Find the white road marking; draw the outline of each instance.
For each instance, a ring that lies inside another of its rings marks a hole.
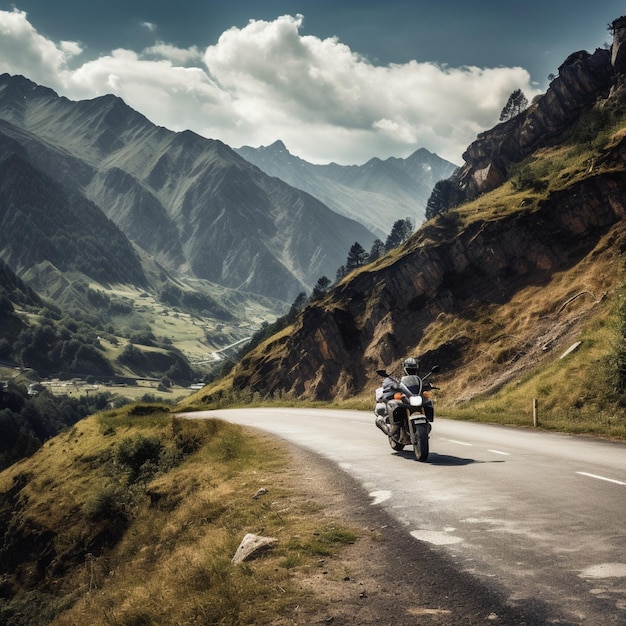
[[[626,482],[624,482],[617,480],[597,475],[584,472],[575,472],[580,475],[605,481],[624,486],[626,486]]]
[[[392,496],[392,492],[387,490],[383,490],[379,491],[374,491],[368,495],[374,499],[371,503],[373,505],[377,505],[391,498]]]
[[[452,443],[456,443],[456,444],[465,446],[472,447],[472,444],[465,442],[460,441],[456,440],[448,439],[446,440]]]
[[[582,571],[579,575],[580,577],[597,579],[615,577],[626,577],[626,564],[620,563],[604,563],[591,566]]]
[[[463,542],[463,538],[452,535],[446,532],[442,532],[426,530],[415,530],[410,532],[411,536],[419,540],[440,546],[457,544]]]
[[[493,449],[488,449],[488,452],[495,453],[493,454],[505,455],[509,456],[511,454],[509,453]]]

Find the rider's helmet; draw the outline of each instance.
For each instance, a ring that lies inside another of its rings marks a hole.
[[[404,360],[403,367],[404,371],[407,376],[412,375],[417,375],[418,369],[418,363],[416,359],[412,357],[410,357]]]

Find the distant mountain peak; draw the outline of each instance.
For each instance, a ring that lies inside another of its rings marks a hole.
[[[272,143],[268,148],[274,151],[284,151],[289,152],[289,151],[283,141],[279,139]]]
[[[255,148],[251,146],[243,146],[240,148],[236,149],[236,152],[242,151],[247,153],[256,152],[263,153],[269,155],[276,155],[285,154],[291,156],[291,154],[282,140],[279,139],[266,146],[264,145]]]
[[[313,164],[291,154],[282,141],[278,140],[269,146],[256,148],[245,146],[235,151],[268,174],[282,179],[290,185],[303,190],[317,198],[339,213],[357,220],[375,233],[380,238],[385,239],[389,234],[394,222],[410,216],[417,225],[423,220],[427,201],[436,182],[452,175],[457,166],[421,147],[407,158],[390,157],[384,160],[378,157],[371,157],[364,165]]]

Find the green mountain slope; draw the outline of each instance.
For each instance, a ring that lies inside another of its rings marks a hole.
[[[104,283],[132,282],[137,285],[145,285],[146,281],[140,261],[124,234],[109,220],[105,217],[100,209],[80,196],[61,187],[46,175],[37,170],[16,153],[2,160],[0,170],[0,247],[4,260],[19,272],[45,260],[50,262],[63,271],[78,271]]]
[[[5,75],[0,76],[0,127],[23,148],[23,154],[35,168],[92,201],[133,241],[171,273],[186,274],[224,286],[291,303],[300,291],[309,291],[321,275],[334,276],[355,239],[369,248],[375,237],[365,226],[333,211],[313,197],[261,172],[223,143],[186,131],[176,133],[155,125],[115,96],[108,95],[86,101],[73,102],[20,76]]]

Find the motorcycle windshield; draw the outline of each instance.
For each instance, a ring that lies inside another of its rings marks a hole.
[[[415,375],[410,375],[408,376],[403,376],[401,381],[412,393],[417,394],[421,393],[422,382],[419,376]]]

